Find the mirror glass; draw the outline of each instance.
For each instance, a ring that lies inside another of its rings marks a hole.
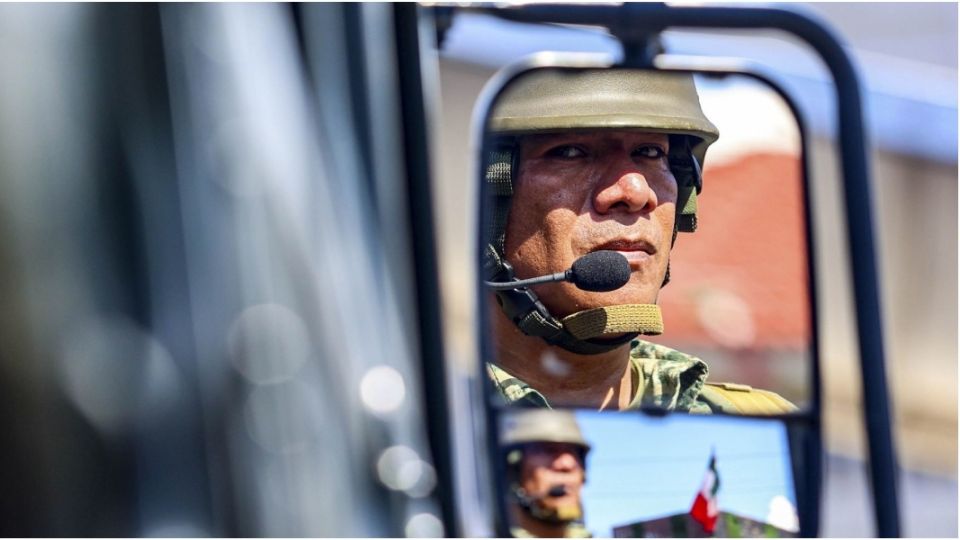
[[[516,408],[500,416],[499,458],[504,470],[501,487],[511,536],[564,537],[793,537],[800,531],[786,426],[782,420],[770,419],[676,415],[657,417],[641,414],[604,414],[599,412]]]
[[[815,347],[806,211],[802,130],[786,99],[760,78],[742,74],[703,74],[625,69],[578,69],[538,68],[515,76],[499,91],[486,110],[480,174],[483,187],[481,276],[487,340],[484,356],[491,402],[598,410],[651,409],[761,416],[794,414],[810,407]]]

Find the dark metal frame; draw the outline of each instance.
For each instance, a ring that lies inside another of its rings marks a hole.
[[[709,28],[778,30],[793,35],[812,47],[826,64],[836,85],[838,106],[838,129],[848,237],[850,248],[862,373],[865,424],[869,443],[869,468],[872,487],[877,536],[896,537],[900,534],[896,479],[896,461],[890,422],[890,405],[884,368],[884,353],[869,179],[870,175],[858,77],[850,59],[835,36],[822,24],[796,12],[768,8],[670,7],[663,4],[636,3],[619,6],[577,5],[540,5],[509,8],[478,8],[482,12],[518,22],[594,25],[607,27],[624,45],[623,65],[633,67],[653,67],[653,59],[659,51],[658,34],[667,28]],[[819,384],[814,384],[815,401],[819,403]]]
[[[420,53],[423,41],[435,37],[421,35],[418,26],[418,7],[414,4],[394,4],[394,22],[400,83],[399,87],[405,155],[405,175],[409,192],[409,210],[419,318],[419,342],[422,359],[422,387],[429,390],[424,392],[427,433],[434,464],[438,473],[438,498],[446,535],[450,537],[460,536],[457,526],[454,490],[454,471],[449,427],[451,420],[446,389],[446,368],[443,351],[443,337],[434,222],[432,206],[426,106],[424,102],[424,84]]]

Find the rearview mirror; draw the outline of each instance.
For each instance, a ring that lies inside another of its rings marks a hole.
[[[516,404],[601,410],[636,409],[763,416],[791,415],[810,409],[814,397],[815,342],[803,130],[787,97],[762,77],[743,73],[695,73],[613,68],[540,67],[504,76],[505,83],[494,82],[478,116],[483,126],[479,176],[483,188],[480,303],[486,310],[484,356],[490,405]]]

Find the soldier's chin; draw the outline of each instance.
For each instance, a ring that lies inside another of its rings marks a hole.
[[[629,284],[624,287],[614,291],[599,293],[592,293],[584,292],[584,301],[578,303],[585,309],[589,309],[630,304],[656,304],[659,290],[660,289],[652,290],[646,287],[637,287]]]
[[[535,288],[539,298],[552,315],[560,319],[578,312],[617,305],[634,304],[656,304],[659,289],[652,290],[648,287],[641,287],[631,283],[616,291],[604,292],[591,292],[578,289],[572,284],[566,283],[558,287],[548,285],[539,290]]]

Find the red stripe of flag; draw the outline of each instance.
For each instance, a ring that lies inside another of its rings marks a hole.
[[[714,532],[718,515],[717,498],[717,493],[719,489],[719,478],[716,467],[716,459],[714,454],[712,453],[702,486],[695,499],[691,508],[690,513],[691,517],[703,526],[705,532],[710,533]]]

